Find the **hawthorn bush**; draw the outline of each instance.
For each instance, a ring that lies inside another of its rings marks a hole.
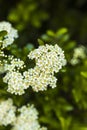
[[[56,1],[46,0],[18,0],[8,2],[4,0],[0,0],[0,114],[0,130],[57,130],[87,130],[87,48],[86,43],[87,39],[86,35],[87,27],[87,14],[87,10],[83,8],[85,8],[86,4],[86,0],[71,1],[67,0]]]

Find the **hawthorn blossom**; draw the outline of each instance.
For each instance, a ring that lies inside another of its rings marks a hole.
[[[8,22],[2,21],[4,22],[0,22],[0,33],[2,31],[6,31],[7,34],[3,37],[4,38],[0,40],[0,41],[2,44],[2,48],[6,48],[6,47],[14,42],[14,39],[18,37],[18,35],[17,30],[13,28],[11,24]]]
[[[15,114],[16,108],[17,107],[13,106],[13,102],[12,99],[9,98],[9,99],[3,101],[2,99],[0,102],[0,125],[2,125],[6,126],[14,122],[16,118]]]
[[[13,126],[12,130],[47,130],[47,128],[43,127],[41,128],[39,123],[38,120],[38,113],[36,109],[36,107],[35,109],[33,105],[30,106],[28,103],[28,106],[22,106],[22,107],[18,109],[19,114],[20,113],[16,118],[15,122],[12,124]]]

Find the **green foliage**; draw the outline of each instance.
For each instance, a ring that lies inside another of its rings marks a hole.
[[[6,31],[0,31],[0,40],[5,39],[4,38],[7,33]],[[0,41],[0,48],[2,46],[2,42]]]
[[[81,72],[81,75],[85,78],[87,78],[87,72]]]
[[[4,37],[7,33],[6,31],[0,31],[0,37]]]
[[[8,16],[8,20],[16,24],[16,28],[19,30],[23,30],[26,26],[28,26],[29,23],[33,26],[38,28],[39,26],[40,28],[41,24],[42,21],[47,19],[48,18],[48,14],[44,11],[41,9],[39,9],[39,7],[38,3],[34,0],[33,1],[29,0],[21,0],[23,1],[19,2],[17,6],[11,10]]]

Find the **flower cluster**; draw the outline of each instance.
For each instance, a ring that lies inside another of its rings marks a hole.
[[[85,50],[86,50],[84,46],[82,46],[82,45],[74,49],[73,57],[70,62],[72,65],[75,65],[79,63],[80,61],[80,59],[85,59],[86,58],[86,54]]]
[[[58,72],[62,67],[63,66],[66,64],[65,56],[64,55],[64,51],[62,51],[62,50],[57,44],[53,46],[51,45],[45,44],[47,45],[41,46],[37,49],[36,48],[33,52],[32,50],[28,56],[30,59],[35,59],[36,63],[36,67],[37,65],[38,67],[41,71],[45,71],[44,72],[53,74],[54,72]]]
[[[9,59],[10,64],[8,63],[4,65],[5,72],[6,71],[11,71],[9,72],[13,71],[17,71],[15,70],[19,71],[19,70],[24,68],[25,67],[24,63],[25,62],[17,58],[15,58],[12,56],[8,56],[8,61]]]
[[[11,60],[10,64],[6,63],[4,66],[4,70],[8,72],[7,73],[3,79],[4,82],[7,83],[8,83],[8,92],[17,94],[21,95],[23,94],[25,89],[26,89],[30,86],[32,86],[33,90],[37,92],[40,91],[46,90],[47,88],[47,86],[52,86],[50,87],[55,88],[56,86],[57,79],[56,78],[54,75],[55,71],[57,73],[66,63],[66,62],[65,58],[64,53],[61,48],[57,45],[53,46],[52,45],[48,45],[46,44],[45,46],[41,46],[37,49],[34,50],[27,56],[31,59],[35,59],[36,63],[35,67],[30,69],[27,70],[29,71],[24,71],[22,75],[19,71],[19,70],[25,67],[24,62],[19,59],[15,58],[14,59],[11,55],[9,58],[10,62]]]
[[[34,91],[45,90],[46,90],[48,85],[52,87],[53,88],[57,87],[56,86],[56,82],[57,80],[55,76],[54,75],[55,71],[57,74],[62,67],[63,66],[66,64],[65,56],[64,55],[64,51],[62,51],[62,50],[57,44],[54,46],[46,44],[45,46],[40,46],[37,50],[36,48],[33,52],[32,50],[28,56],[31,59],[35,59],[36,65],[33,69],[29,69],[28,72],[24,73],[25,77],[25,80],[27,76],[27,78]]]
[[[13,100],[9,98],[10,99],[0,101],[0,126],[2,125],[6,126],[10,124],[10,125],[14,126],[12,128],[12,130],[21,130],[19,129],[24,130],[47,130],[47,128],[43,127],[41,128],[39,123],[38,120],[38,113],[36,109],[33,105],[22,106],[22,107],[18,109],[14,106],[13,105]],[[16,112],[17,112],[21,113],[17,116],[16,117]]]
[[[45,73],[40,71],[38,67],[37,66],[33,69],[29,69],[28,71],[24,72],[25,80],[25,81],[28,85],[32,86],[33,90],[37,92],[40,91],[46,90],[48,85],[52,86],[52,88],[55,88],[56,86],[56,81],[57,81],[56,77],[55,77],[51,74],[45,74]]]
[[[19,37],[18,36],[17,30],[13,28],[9,22],[2,21],[4,22],[0,22],[0,32],[3,34],[2,32],[4,31],[7,33],[4,35],[0,36],[0,73],[6,72],[5,71],[5,67],[4,69],[5,64],[8,64],[6,62],[8,61],[4,59],[7,58],[8,60],[8,56],[4,54],[4,48],[5,48],[9,45],[13,43],[15,38]]]
[[[4,48],[13,43],[15,38],[17,38],[18,37],[17,30],[13,28],[9,22],[2,21],[4,22],[0,22],[0,33],[2,31],[6,31],[7,33],[4,37],[4,38],[0,40],[1,43],[2,41],[2,48]]]
[[[21,130],[19,129],[24,130],[48,130],[44,127],[40,128],[40,126],[38,120],[38,113],[36,109],[35,109],[33,105],[30,106],[29,104],[28,106],[24,106],[22,107],[18,110],[20,113],[16,118],[15,123],[14,121],[12,130]]]
[[[9,100],[1,101],[0,102],[0,125],[4,125],[5,126],[14,122],[16,118],[15,115],[16,108],[17,107],[13,106],[13,102],[12,99],[7,99]]]
[[[7,71],[6,75],[4,76],[3,81],[6,83],[8,83],[8,87],[7,91],[13,94],[14,92],[17,96],[17,94],[22,95],[24,93],[24,89],[28,88],[29,86],[28,87],[24,81],[24,77],[19,71],[19,70],[24,68],[25,66],[24,67],[24,62],[19,59],[15,58],[14,59],[11,55],[9,58],[11,61],[11,63],[9,64],[5,64],[4,66],[4,70]]]
[[[8,83],[8,87],[7,91],[13,94],[14,92],[17,96],[17,94],[22,95],[24,93],[24,89],[26,89],[26,85],[24,83],[23,77],[21,73],[20,72],[16,72],[12,71],[10,73],[9,71],[3,79],[4,82],[7,83]]]

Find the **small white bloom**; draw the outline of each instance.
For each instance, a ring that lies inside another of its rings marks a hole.
[[[26,86],[26,85],[23,78],[24,78],[20,72],[17,72],[11,71],[7,73],[3,79],[4,82],[7,83],[8,83],[8,87],[7,91],[13,94],[13,93],[17,95],[17,94],[21,95],[24,94],[24,89],[25,89],[30,86]]]
[[[47,45],[46,43],[46,46],[41,46],[33,51],[31,51],[29,55],[28,55],[30,59],[35,59],[36,64],[34,68],[29,69],[22,74],[18,71],[24,67],[24,62],[19,59],[17,59],[13,57],[9,57],[9,61],[10,60],[12,61],[8,64],[7,62],[4,66],[5,71],[8,71],[3,79],[3,81],[6,83],[8,83],[8,87],[7,91],[13,94],[17,94],[21,95],[24,94],[24,90],[28,88],[30,86],[32,87],[34,91],[38,92],[39,91],[47,90],[48,85],[49,86],[53,88],[57,87],[56,86],[57,79],[54,75],[54,73],[60,72],[59,71],[66,63],[66,62],[65,58],[64,53],[61,48],[57,45],[53,46],[51,45]]]
[[[74,52],[73,57],[75,58],[79,58],[84,59],[86,57],[85,48],[85,47],[81,45],[81,46],[78,47],[74,49]]]
[[[28,56],[30,59],[35,59],[36,63],[36,67],[37,65],[41,71],[46,71],[47,73],[51,73],[58,72],[62,67],[63,66],[66,64],[65,56],[64,55],[64,51],[62,51],[62,50],[57,44],[54,46],[46,44],[45,46],[40,46],[37,50],[36,48],[33,52],[32,50]]]
[[[1,101],[0,102],[0,125],[8,126],[6,125],[13,123],[14,122],[16,118],[15,115],[16,108],[17,107],[13,106],[13,102],[12,99],[7,99],[9,100]]]
[[[5,64],[4,63],[4,67],[5,71],[12,71],[15,70],[13,71],[17,70],[25,68],[24,67],[24,62],[21,60],[17,58],[12,57],[14,56],[10,56],[9,55],[8,60],[10,60],[10,65],[9,63]]]
[[[81,46],[78,47],[74,49],[73,57],[70,62],[72,65],[75,65],[79,63],[80,61],[80,59],[85,59],[86,57],[86,51],[85,53],[86,48],[85,47],[81,45]]]
[[[38,113],[36,109],[35,109],[33,105],[30,106],[29,104],[28,106],[24,106],[18,110],[20,113],[16,118],[15,123],[14,121],[12,130],[42,130],[47,130],[47,129],[43,127],[42,129],[40,127],[38,120]]]
[[[30,69],[26,72],[24,72],[25,82],[26,80],[27,84],[30,84],[28,85],[32,86],[33,90],[37,92],[40,91],[47,90],[47,87],[48,85],[52,87],[53,88],[57,87],[56,86],[56,81],[57,81],[56,77],[55,77],[51,74],[43,72],[45,71],[40,71],[38,67],[37,66],[33,69]]]
[[[56,86],[57,79],[56,78],[54,75],[55,71],[57,74],[62,67],[63,66],[66,64],[65,56],[64,55],[64,51],[62,51],[62,49],[57,45],[53,46],[51,45],[47,45],[47,44],[44,46],[40,46],[39,48],[32,51],[30,53],[28,56],[30,59],[35,59],[36,65],[33,69],[29,69],[27,73],[26,74],[30,76],[27,76],[27,81],[29,81],[29,84],[32,86],[33,90],[37,92],[41,90],[41,91],[46,90],[48,85],[52,87],[53,88],[57,87]],[[25,74],[25,78],[26,80],[26,76]]]
[[[4,48],[13,43],[15,38],[19,37],[18,36],[17,30],[13,28],[9,22],[2,21],[4,22],[0,22],[0,31],[6,31],[7,33],[4,37],[4,39],[0,40],[0,42],[2,42],[3,43],[2,48]]]

